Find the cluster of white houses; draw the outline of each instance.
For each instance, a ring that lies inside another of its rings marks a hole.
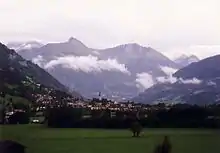
[[[105,99],[96,99],[98,98],[90,99],[79,99],[68,97],[62,98],[62,100],[57,100],[57,98],[49,95],[43,95],[37,94],[39,95],[34,95],[39,98],[37,98],[36,103],[39,104],[37,110],[41,110],[46,108],[46,105],[50,105],[51,107],[56,106],[56,107],[60,107],[64,104],[70,107],[75,108],[87,108],[91,110],[106,110],[106,109],[114,111],[133,111],[142,109],[143,110],[161,109],[161,107],[168,109],[173,105],[169,104],[166,104],[158,106],[159,105],[150,105],[138,103],[130,102],[131,101],[123,102],[118,102]]]

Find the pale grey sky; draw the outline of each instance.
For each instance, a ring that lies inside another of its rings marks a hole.
[[[183,53],[188,54],[194,54],[202,58],[216,54],[220,54],[220,0],[0,0],[0,17],[1,19],[0,40],[4,43],[11,41],[41,40],[47,42],[65,41],[71,36],[75,37],[85,43],[87,46],[95,48],[105,48],[114,46],[119,44],[126,43],[135,42],[145,46],[150,46],[165,54],[171,58]]]

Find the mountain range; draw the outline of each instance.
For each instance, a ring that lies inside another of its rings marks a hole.
[[[0,43],[0,92],[4,92],[7,95],[25,98],[30,101],[34,98],[34,95],[39,94],[45,94],[48,90],[55,95],[60,94],[58,95],[63,94],[72,96],[77,97],[81,97],[81,95],[76,92],[74,92],[70,93],[67,88],[54,78],[47,72],[41,68],[37,65],[31,62],[24,59],[18,54],[13,50],[9,49],[4,45]]]
[[[210,57],[195,63],[193,63],[179,70],[175,73],[169,77],[160,79],[163,80],[163,83],[159,83],[146,90],[133,99],[135,101],[147,103],[170,102],[177,102],[195,104],[203,104],[216,103],[220,103],[220,68],[216,65],[220,64],[220,55]]]
[[[218,103],[220,99],[219,90],[219,81],[220,75],[219,70],[216,66],[220,61],[219,56],[211,57],[200,61],[197,57],[193,55],[189,56],[183,55],[173,61],[151,47],[145,47],[135,43],[124,44],[105,49],[98,49],[90,48],[75,38],[71,37],[68,41],[57,43],[48,43],[48,44],[36,47],[32,47],[16,50],[17,53],[27,60],[31,61],[47,71],[51,75],[64,85],[88,98],[97,97],[99,93],[106,98],[117,100],[131,100],[144,103],[173,102],[204,104],[209,103]]]
[[[41,46],[45,45],[37,41],[29,41],[27,42],[11,42],[7,44],[7,48],[8,47],[11,49],[13,49],[17,51],[18,52],[21,50],[30,49],[43,47]]]
[[[176,71],[182,66],[176,63],[151,47],[145,47],[135,43],[126,44],[106,49],[96,49],[90,48],[75,38],[71,37],[68,41],[57,43],[49,43],[40,47],[28,48],[17,51],[22,57],[33,62],[43,68],[63,84],[89,98],[97,96],[99,92],[102,92],[102,96],[112,99],[129,99],[136,95],[141,91],[153,85],[156,81],[158,77],[164,77],[168,75],[169,71]]]

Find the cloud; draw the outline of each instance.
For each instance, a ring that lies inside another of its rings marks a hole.
[[[165,77],[157,77],[156,79],[158,84],[159,83],[168,83],[173,84],[177,82],[179,83],[186,84],[198,84],[202,83],[202,80],[196,79],[198,78],[189,79],[177,78],[172,76],[169,76]],[[209,85],[214,85],[214,84],[210,82]]]
[[[143,91],[144,90],[148,88],[149,88],[154,85],[154,81],[152,75],[148,74],[150,73],[142,72],[144,73],[138,73],[136,74],[136,78],[135,83],[136,81],[136,86],[141,90]]]
[[[122,64],[118,63],[116,59],[100,60],[96,57],[91,55],[87,56],[74,56],[58,57],[58,58],[47,63],[44,67],[45,69],[49,69],[53,68],[58,65],[61,65],[62,67],[72,69],[78,71],[83,71],[87,73],[92,72],[111,71],[121,72],[126,74],[130,74],[130,73],[123,63]]]
[[[179,48],[186,53],[190,50],[186,49],[193,45],[219,45],[220,36],[219,23],[219,18],[220,10],[219,8],[220,0],[171,0],[167,1],[161,0],[104,0],[65,0],[61,1],[29,0],[0,0],[0,18],[5,19],[12,19],[1,23],[0,34],[0,40],[6,42],[14,40],[32,40],[38,39],[46,42],[63,41],[71,35],[83,41],[87,45],[92,48],[105,48],[114,46],[118,44],[126,43],[135,41],[145,46],[150,46],[161,51],[167,51],[167,54],[173,54],[168,52],[173,48]],[[195,47],[196,56],[211,55],[208,50]],[[173,53],[178,53],[180,49],[175,49]],[[209,50],[215,50],[215,47]]]
[[[162,83],[169,83],[173,84],[173,83],[177,82],[177,78],[173,77],[173,74],[178,70],[170,67],[164,66],[160,66],[161,70],[168,76],[162,77],[158,77],[156,78],[157,82]]]
[[[175,73],[178,69],[175,69],[170,67],[164,66],[160,66],[161,70],[168,76],[169,76]]]
[[[177,82],[178,81],[179,83],[188,84],[200,84],[202,81],[196,78],[189,79],[183,80],[185,79],[173,77],[173,74],[178,70],[170,67],[162,66],[160,66],[161,70],[168,76],[162,77],[157,77],[156,80],[158,83],[170,83],[172,84]]]
[[[177,82],[178,79],[177,78],[172,76],[171,74],[170,76],[164,77],[158,77],[156,78],[157,82],[162,83],[169,83],[173,84],[173,83]]]
[[[180,77],[179,81],[184,84],[198,84],[202,83],[202,80],[196,79],[198,78],[188,79],[185,80],[181,78]]]
[[[42,68],[44,67],[44,63],[43,65],[44,61],[44,60],[42,56],[40,55],[38,55],[38,56],[32,59],[32,61],[35,65],[36,64]]]
[[[161,70],[168,76],[158,77],[155,80],[157,81],[154,81],[153,76],[148,73],[145,72],[136,74],[136,78],[135,83],[136,81],[136,86],[142,91],[151,87],[155,84],[160,83],[168,83],[173,84],[179,82],[177,83],[188,84],[199,84],[203,81],[196,78],[189,79],[185,79],[173,77],[173,74],[178,70],[173,68],[164,66],[160,66]],[[211,85],[211,82],[210,83]],[[212,84],[213,86],[213,83]]]
[[[212,86],[216,86],[217,84],[216,83],[212,81],[208,81],[207,84],[207,85]]]

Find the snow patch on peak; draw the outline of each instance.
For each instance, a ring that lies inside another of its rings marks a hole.
[[[181,55],[181,56],[175,59],[174,62],[177,63],[177,64],[182,66],[183,67],[184,67],[191,64],[195,62],[198,62],[200,59],[194,55],[188,55],[190,56],[185,55]]]
[[[8,48],[12,49],[18,52],[18,51],[25,50],[29,49],[38,48],[42,47],[44,44],[40,42],[36,41],[30,41],[26,42],[12,42],[7,44]]]

